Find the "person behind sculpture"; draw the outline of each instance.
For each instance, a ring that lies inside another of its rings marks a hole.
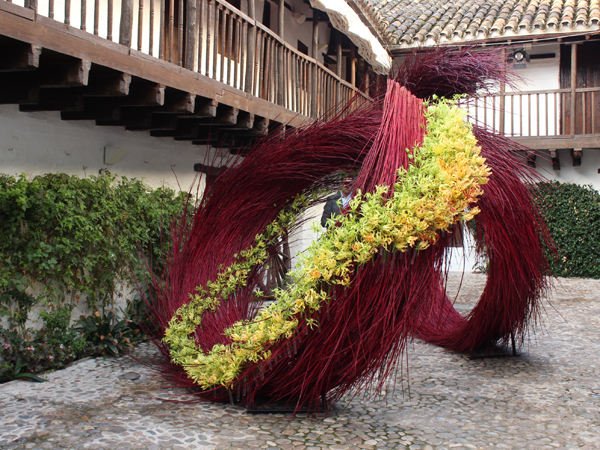
[[[332,196],[328,197],[324,209],[321,219],[321,224],[323,227],[327,227],[327,222],[330,217],[334,217],[340,214],[340,211],[347,207],[353,195],[353,187],[356,177],[354,174],[348,174],[343,178],[341,190]]]

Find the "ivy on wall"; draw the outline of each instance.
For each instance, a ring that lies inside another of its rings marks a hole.
[[[550,262],[554,275],[565,277],[600,278],[600,192],[594,190],[592,186],[581,186],[576,184],[555,182],[539,183],[534,195],[545,219],[551,234],[558,247],[558,257],[551,257]]]
[[[0,292],[30,292],[32,287],[40,293],[38,299],[51,304],[75,304],[84,295],[92,308],[104,307],[114,294],[118,283],[131,280],[144,267],[142,254],[155,265],[162,263],[162,229],[168,230],[171,219],[182,209],[183,198],[168,188],[151,189],[140,180],[118,177],[102,170],[99,175],[85,178],[63,174],[49,174],[29,179],[23,175],[17,178],[0,173]]]

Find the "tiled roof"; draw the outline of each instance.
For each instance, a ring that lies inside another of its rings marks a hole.
[[[599,30],[600,14],[600,0],[457,0],[453,1],[435,0],[356,0],[365,15],[378,26],[380,33],[391,47],[410,47],[450,43],[469,43],[491,38],[524,38],[532,36],[589,32]]]

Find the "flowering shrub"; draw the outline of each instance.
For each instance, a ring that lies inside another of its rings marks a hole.
[[[237,256],[238,261],[224,270],[215,281],[199,287],[188,304],[178,309],[169,324],[163,341],[170,345],[172,361],[184,367],[189,377],[205,389],[221,385],[230,388],[248,363],[269,359],[271,353],[267,349],[270,345],[293,336],[302,318],[311,328],[319,325],[309,318],[328,298],[329,285],[349,285],[356,268],[370,261],[381,249],[388,251],[405,251],[411,247],[422,251],[437,241],[439,231],[444,231],[460,220],[467,221],[480,211],[473,205],[482,193],[481,186],[487,182],[490,172],[479,153],[476,140],[464,118],[464,112],[446,100],[430,105],[426,114],[428,132],[420,148],[415,149],[413,163],[407,170],[399,169],[399,180],[390,199],[386,187],[378,187],[375,192],[362,195],[359,191],[350,203],[350,208],[324,236],[310,247],[292,274],[293,282],[290,290],[275,290],[276,302],[261,310],[253,320],[239,322],[223,332],[231,341],[230,345],[217,344],[207,354],[197,347],[194,335],[205,311],[216,311],[221,300],[228,297],[244,284],[252,267],[265,261],[268,244],[295,221],[295,210],[303,200],[301,196],[258,237],[251,248]]]

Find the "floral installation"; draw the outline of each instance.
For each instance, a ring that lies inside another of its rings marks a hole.
[[[206,354],[196,345],[194,336],[205,312],[215,311],[222,301],[243,287],[252,268],[266,260],[268,245],[294,223],[297,211],[306,203],[306,196],[300,196],[261,234],[257,236],[252,247],[236,256],[237,261],[223,270],[215,281],[197,287],[197,293],[192,295],[189,303],[179,308],[170,321],[163,340],[170,346],[171,361],[183,367],[189,377],[204,389],[222,386],[230,389],[248,364],[270,359],[270,347],[275,343],[293,336],[303,319],[311,329],[320,325],[309,316],[329,300],[329,292],[332,285],[348,285],[355,270],[382,250],[405,252],[410,248],[424,250],[437,241],[441,231],[446,231],[455,223],[472,219],[479,211],[476,204],[491,173],[480,153],[480,149],[462,110],[452,100],[436,100],[426,107],[427,132],[421,145],[408,154],[413,164],[398,170],[398,181],[390,194],[388,187],[380,186],[372,193],[355,195],[344,215],[336,218],[335,225],[308,249],[293,272],[291,287],[287,290],[275,290],[276,302],[263,309],[251,320],[238,322],[223,332],[231,340],[229,345],[217,344]]]

